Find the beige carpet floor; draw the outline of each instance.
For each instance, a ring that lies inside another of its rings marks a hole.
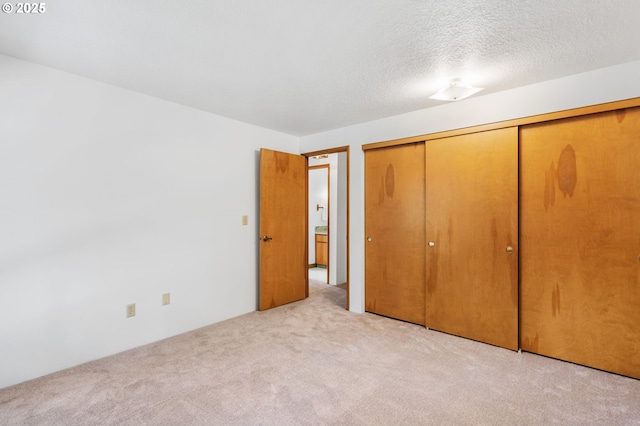
[[[344,289],[313,282],[309,299],[263,312],[254,312],[175,337],[0,390],[0,425],[27,425],[48,424],[71,425],[147,424],[152,425],[295,425],[334,424],[354,425],[571,424],[640,424],[640,381],[527,353],[522,354],[429,330],[418,326],[370,314],[355,314],[344,310]]]

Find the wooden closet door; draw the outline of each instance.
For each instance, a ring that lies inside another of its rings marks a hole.
[[[521,346],[524,350],[634,377],[640,377],[640,107],[522,127],[521,132]]]
[[[427,262],[426,327],[511,349],[518,350],[518,128],[503,129],[435,140],[426,142],[426,226],[428,245]]]
[[[366,311],[414,323],[424,325],[425,321],[424,305],[425,289],[425,170],[424,143],[418,143],[365,151],[365,305]]]

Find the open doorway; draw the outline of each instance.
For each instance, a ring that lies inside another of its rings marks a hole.
[[[348,290],[348,148],[344,147],[320,153],[313,153],[305,154],[308,158],[308,229],[309,279],[332,285],[342,287]]]
[[[331,164],[324,161],[329,161],[328,154],[320,156],[309,158],[307,195],[308,203],[308,247],[309,279],[329,284],[329,234],[332,209],[331,200]]]

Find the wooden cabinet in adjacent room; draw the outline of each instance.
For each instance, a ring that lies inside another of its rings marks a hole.
[[[317,266],[328,266],[328,235],[320,234],[315,234],[315,262]]]
[[[640,108],[631,108],[525,126],[520,130],[521,150],[521,346],[524,350],[634,377],[640,379]]]

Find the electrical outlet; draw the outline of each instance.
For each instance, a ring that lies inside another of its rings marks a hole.
[[[166,305],[170,304],[170,293],[164,293],[162,296],[162,305]]]
[[[130,304],[126,306],[126,317],[130,317],[135,316],[136,312],[135,311],[135,302],[134,304]]]

